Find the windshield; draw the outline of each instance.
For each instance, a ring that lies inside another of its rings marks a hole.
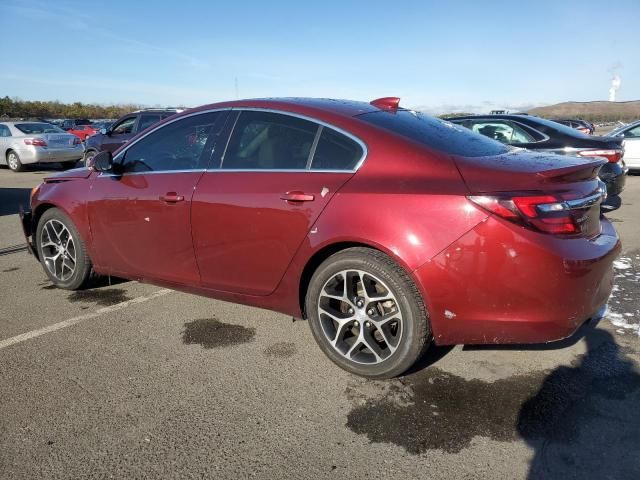
[[[407,110],[389,111],[379,111],[358,115],[358,118],[365,121],[420,143],[440,152],[469,157],[476,157],[498,155],[508,152],[511,148],[499,142],[473,132],[467,128],[417,112]]]
[[[22,132],[26,134],[32,134],[55,133],[67,133],[61,129],[54,125],[46,123],[21,123],[19,124],[14,124],[15,128]]]

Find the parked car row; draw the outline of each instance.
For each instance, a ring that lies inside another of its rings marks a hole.
[[[93,123],[88,119],[70,119],[59,122],[59,126],[52,121],[43,120],[39,121],[0,122],[0,165],[8,165],[10,169],[17,172],[22,171],[25,164],[44,163],[60,163],[65,168],[73,168],[80,159],[84,162],[92,158],[97,152],[105,150],[114,151],[138,133],[160,121],[180,111],[179,109],[145,109],[128,114],[115,122],[102,121]]]
[[[451,123],[400,107],[398,98],[381,98],[370,103],[314,99],[247,100],[208,105],[172,116],[139,133],[144,113],[121,118],[104,137],[99,153],[88,159],[88,167],[52,175],[32,192],[30,211],[22,214],[22,225],[29,246],[53,284],[64,289],[81,289],[93,273],[141,280],[215,298],[265,308],[308,319],[316,343],[333,362],[352,373],[373,378],[386,378],[405,373],[430,345],[548,342],[568,337],[587,320],[602,315],[613,285],[613,263],[621,248],[616,230],[600,209],[605,193],[597,174],[608,165],[619,165],[620,138],[592,139],[553,122],[504,116],[458,118]],[[123,139],[117,135],[130,135],[114,156],[106,144]],[[563,154],[565,147],[582,156]]]

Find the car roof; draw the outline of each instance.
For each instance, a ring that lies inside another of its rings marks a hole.
[[[306,113],[311,115],[318,114],[326,114],[335,115],[343,117],[353,117],[361,114],[381,110],[369,103],[347,100],[320,98],[298,98],[290,97],[288,98],[271,98],[240,100],[209,104],[203,106],[188,110],[182,113],[192,113],[203,110],[207,110],[219,108],[254,108],[280,110],[301,113]]]

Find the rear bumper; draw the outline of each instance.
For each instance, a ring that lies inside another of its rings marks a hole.
[[[33,240],[34,228],[33,221],[33,217],[31,212],[20,211],[19,216],[22,227],[23,233],[24,234],[28,252],[33,255],[38,259],[38,255]]]
[[[594,239],[561,239],[529,231],[490,217],[450,246],[429,262],[416,270],[414,274],[426,300],[435,342],[439,344],[471,344],[540,343],[554,341],[568,337],[587,320],[595,316],[607,302],[613,285],[613,262],[622,247],[611,222],[602,219],[602,234]]]

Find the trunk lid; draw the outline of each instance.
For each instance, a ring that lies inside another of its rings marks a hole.
[[[509,221],[547,234],[566,235],[594,236],[600,233],[600,204],[604,197],[603,184],[598,178],[599,169],[607,162],[599,158],[582,158],[519,150],[514,150],[502,155],[490,157],[455,157],[454,160],[470,192],[469,199],[481,207]]]

